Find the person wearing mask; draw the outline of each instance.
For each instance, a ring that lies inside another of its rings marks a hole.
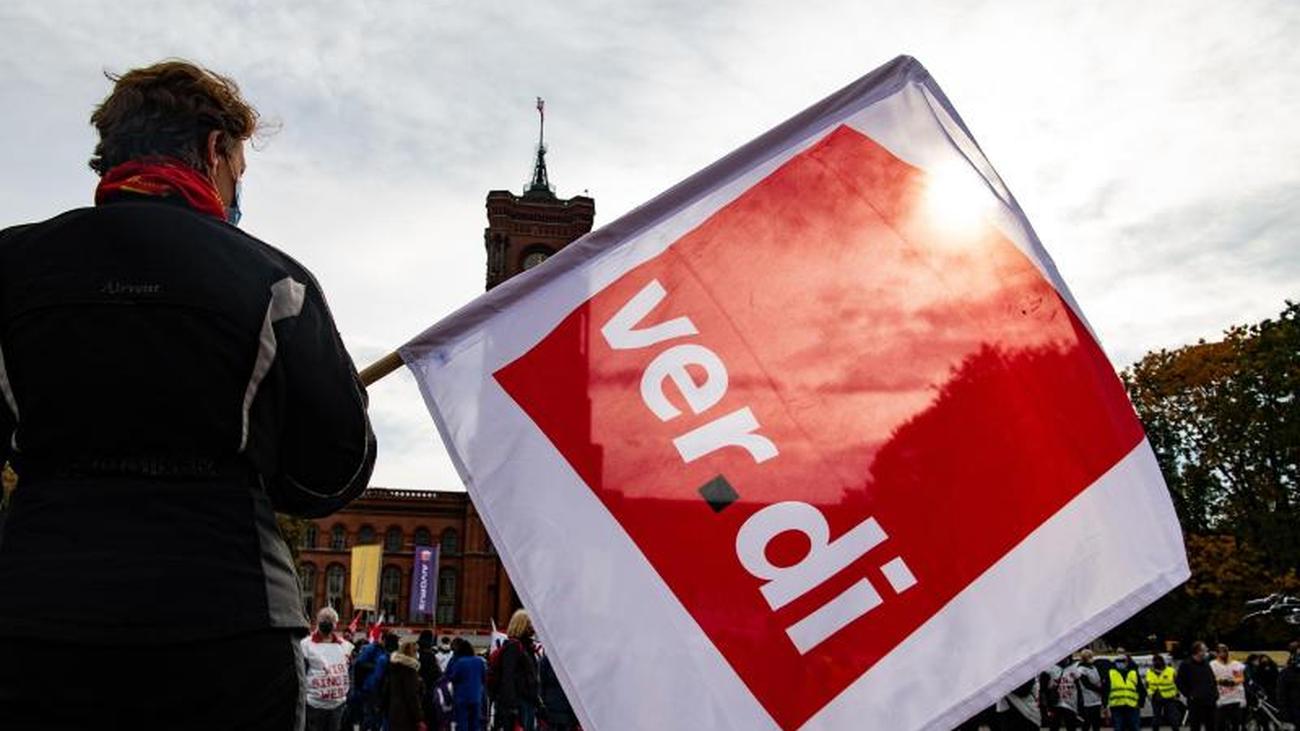
[[[448,664],[446,675],[452,683],[453,695],[453,711],[455,727],[458,731],[465,729],[476,731],[481,728],[483,722],[480,712],[483,700],[486,665],[483,659],[475,655],[472,647],[467,640],[459,637],[451,642],[452,658]]]
[[[1178,731],[1183,717],[1183,710],[1179,701],[1175,669],[1166,663],[1163,655],[1158,653],[1153,656],[1152,667],[1147,670],[1145,680],[1151,696],[1153,716],[1152,723],[1153,731],[1158,731],[1162,725],[1169,725],[1172,731]]]
[[[0,464],[10,462],[17,474],[0,543],[0,715],[6,728],[155,727],[187,717],[203,728],[292,729],[304,714],[301,640],[308,632],[291,554],[277,528],[275,512],[318,518],[343,508],[366,488],[376,456],[365,394],[315,278],[296,260],[240,229],[240,183],[248,173],[245,144],[258,129],[258,115],[231,79],[186,61],[169,60],[109,77],[114,88],[90,116],[99,138],[89,165],[99,177],[92,206],[0,231]],[[88,654],[113,658],[113,673],[67,674],[61,658]],[[196,682],[191,673],[159,673],[169,667],[221,667],[222,683]],[[150,692],[141,694],[131,682],[150,676]],[[76,575],[75,585],[52,579]]]
[[[1113,662],[1105,678],[1107,704],[1115,731],[1140,731],[1140,710],[1145,701],[1146,689],[1142,682],[1136,665],[1128,654],[1120,647],[1119,655]]]
[[[500,649],[498,661],[500,674],[495,701],[494,729],[512,731],[517,723],[526,731],[536,731],[535,716],[539,705],[537,652],[534,629],[527,611],[521,608],[512,615],[507,628],[507,639]]]
[[[418,640],[408,637],[399,642],[398,649],[391,653],[385,671],[387,676],[383,685],[383,706],[386,718],[385,731],[420,731],[425,722],[422,705],[422,683],[419,673],[421,665],[418,659]]]
[[[1103,683],[1100,672],[1093,662],[1093,652],[1087,648],[1080,652],[1080,660],[1076,667],[1076,677],[1080,693],[1080,714],[1084,731],[1100,731],[1102,727]]]
[[[541,700],[548,731],[574,731],[577,727],[578,719],[559,681],[548,655],[544,655],[539,664],[539,684]]]
[[[1218,690],[1217,707],[1215,713],[1215,731],[1241,731],[1244,727],[1246,705],[1247,701],[1245,689],[1245,667],[1243,663],[1231,659],[1228,645],[1220,643],[1216,649],[1216,657],[1210,664]]]
[[[1275,689],[1275,699],[1283,720],[1300,727],[1300,652],[1292,651],[1286,665],[1279,673]]]
[[[1192,731],[1212,731],[1215,727],[1216,710],[1219,693],[1214,671],[1210,665],[1206,644],[1198,640],[1191,646],[1191,653],[1178,667],[1175,680],[1178,689],[1187,702],[1188,710],[1187,724]]]
[[[439,643],[435,652],[440,669],[445,672],[453,656],[452,639],[444,635],[439,639]]]
[[[306,669],[306,731],[340,731],[350,689],[349,662],[353,647],[351,643],[341,638],[335,630],[338,622],[337,612],[332,607],[324,607],[318,612],[316,630],[300,642]]]

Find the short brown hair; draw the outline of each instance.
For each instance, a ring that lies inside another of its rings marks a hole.
[[[203,154],[210,131],[219,130],[225,133],[219,145],[224,153],[232,152],[237,141],[249,139],[258,127],[258,112],[241,97],[238,87],[233,80],[185,60],[171,59],[146,67],[131,70],[121,75],[105,73],[114,84],[113,90],[94,111],[90,120],[99,132],[100,139],[89,162],[91,169],[101,175],[116,166],[133,159],[158,156],[176,157],[202,172],[207,169]]]

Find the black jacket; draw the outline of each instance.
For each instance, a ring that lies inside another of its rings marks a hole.
[[[1275,701],[1285,720],[1294,724],[1300,722],[1300,666],[1288,664],[1279,674],[1275,689]]]
[[[99,207],[74,210],[42,223],[0,230],[0,461],[11,460],[20,476],[0,542],[0,634],[133,642],[216,636],[270,628],[306,629],[291,557],[276,527],[273,510],[309,517],[326,515],[344,506],[365,488],[375,459],[375,443],[366,414],[366,398],[317,284],[308,271],[288,256],[220,220],[202,215],[171,199],[129,197]]]
[[[1203,704],[1210,704],[1217,703],[1219,695],[1217,683],[1208,659],[1198,662],[1188,657],[1179,665],[1176,675],[1176,684],[1179,691],[1188,701]]]
[[[535,646],[531,638],[524,639],[510,638],[502,646],[498,660],[501,674],[497,696],[494,700],[499,708],[513,710],[518,708],[521,702],[525,701],[534,706],[539,705],[539,671]]]

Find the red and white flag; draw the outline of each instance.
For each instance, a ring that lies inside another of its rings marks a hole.
[[[1025,216],[934,81],[918,62],[904,56],[870,74],[442,321],[401,349],[517,590],[530,610],[584,727],[726,729],[949,728],[1188,578],[1180,529],[1156,462],[1119,380]]]

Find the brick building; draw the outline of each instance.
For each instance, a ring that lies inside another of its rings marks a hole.
[[[441,631],[472,632],[485,630],[493,618],[501,628],[520,603],[467,493],[371,488],[345,509],[327,518],[311,521],[299,550],[299,575],[305,609],[310,617],[326,603],[337,608],[345,624],[353,614],[349,593],[350,550],[354,545],[382,544],[379,607],[394,623],[425,626],[431,619],[408,617],[415,545],[440,545],[436,615],[432,619]],[[560,249],[591,230],[595,214],[594,200],[587,196],[558,198],[549,182],[545,159],[544,115],[531,178],[521,196],[507,190],[490,190],[486,202],[488,223],[484,236],[487,259],[487,286],[488,290],[522,271],[539,264]],[[537,107],[540,116],[544,105],[539,98]]]
[[[432,619],[438,626],[483,629],[492,617],[500,624],[520,604],[467,493],[371,488],[344,510],[332,516],[308,523],[299,551],[299,575],[305,609],[310,616],[326,603],[335,607],[343,618],[353,616],[349,587],[351,548],[358,545],[382,544],[379,607],[395,623],[421,625]],[[439,546],[437,609],[433,618],[407,616],[416,545]]]

